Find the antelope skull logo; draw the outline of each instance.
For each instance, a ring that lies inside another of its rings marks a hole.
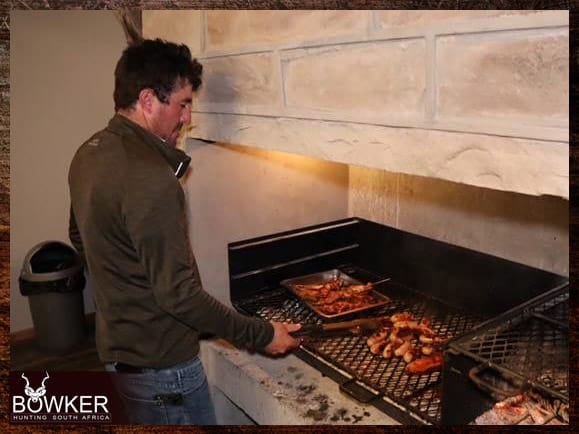
[[[47,379],[49,378],[49,374],[45,371],[46,375],[42,381],[41,386],[36,390],[30,386],[29,381],[23,372],[21,376],[26,382],[25,393],[30,399],[31,397],[32,402],[37,402],[40,398],[46,394],[46,388],[44,384]]]

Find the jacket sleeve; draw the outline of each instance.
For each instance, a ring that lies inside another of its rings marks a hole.
[[[196,262],[189,241],[185,209],[184,191],[178,181],[168,169],[165,173],[152,175],[150,171],[138,171],[144,178],[132,180],[137,184],[125,186],[126,193],[123,199],[123,213],[131,239],[152,286],[157,304],[167,313],[200,332],[210,333],[224,338],[241,347],[261,349],[271,342],[274,331],[272,325],[262,320],[242,315],[221,303],[203,289]]]
[[[86,264],[83,245],[78,227],[72,206],[70,207],[69,222],[69,238],[72,244],[75,248],[82,261],[83,265]]]

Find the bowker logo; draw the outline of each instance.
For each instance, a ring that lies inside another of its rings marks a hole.
[[[30,381],[23,372],[21,378],[25,380],[24,395],[12,395],[12,407],[11,422],[55,422],[59,423],[66,422],[111,422],[111,416],[107,407],[108,403],[108,397],[103,395],[59,395],[47,396],[47,388],[45,384],[50,377],[47,371],[45,376],[42,380],[40,387],[36,389],[30,386]]]
[[[46,371],[46,377],[42,381],[41,387],[36,390],[30,387],[29,379],[22,373],[21,377],[26,381],[25,394],[29,397],[31,401],[35,403],[39,401],[41,397],[46,394],[46,389],[44,383],[50,377]]]

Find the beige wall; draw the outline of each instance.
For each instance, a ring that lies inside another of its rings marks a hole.
[[[26,253],[39,242],[53,239],[69,242],[67,233],[69,204],[67,177],[68,165],[76,148],[91,134],[104,126],[113,113],[113,72],[116,61],[125,45],[124,32],[111,11],[11,11],[10,84],[11,88],[10,121],[10,153],[11,175],[10,220],[11,225],[10,260],[11,279],[10,328],[11,332],[33,327],[27,299],[20,295],[17,279]],[[85,292],[85,308],[87,312],[94,311],[90,287]]]
[[[193,117],[199,128],[196,134],[209,139],[306,155],[322,159],[411,175],[426,176],[487,188],[539,196],[545,194],[569,198],[568,118],[569,104],[569,11],[398,11],[392,10],[232,11],[143,11],[144,34],[185,42],[205,65],[205,82]]]
[[[184,184],[189,204],[190,238],[205,289],[224,303],[230,304],[228,274],[227,243],[348,217],[348,166],[301,156],[246,147],[227,145],[210,145],[197,141],[188,140],[185,145],[186,152],[192,157],[191,170]]]
[[[350,170],[349,210],[350,214],[422,235],[564,275],[569,275],[569,202],[561,198],[546,196],[540,197],[480,188],[431,178],[411,176],[352,166]]]

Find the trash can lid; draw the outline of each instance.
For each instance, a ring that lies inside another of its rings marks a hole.
[[[27,281],[36,282],[41,282],[54,281],[72,276],[82,271],[83,267],[81,259],[75,250],[70,246],[60,241],[45,241],[36,245],[29,251],[24,260],[20,278]]]

